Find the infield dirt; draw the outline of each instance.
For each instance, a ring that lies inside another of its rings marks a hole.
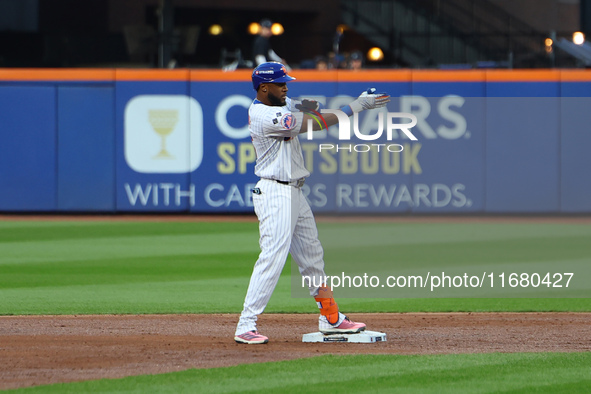
[[[562,352],[591,351],[591,313],[419,313],[383,314],[351,314],[351,319],[366,322],[369,329],[387,333],[387,342],[370,344],[324,343],[302,343],[302,334],[318,330],[317,315],[295,314],[263,314],[259,320],[258,329],[270,338],[270,343],[263,345],[244,345],[233,342],[233,335],[238,316],[233,314],[193,315],[101,315],[59,316],[0,316],[0,389],[5,389],[55,383],[162,373],[197,368],[221,367],[249,363],[285,360],[328,354],[429,354],[507,352]]]

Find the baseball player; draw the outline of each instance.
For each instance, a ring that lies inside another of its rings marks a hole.
[[[240,318],[235,333],[235,342],[249,344],[262,344],[268,342],[268,337],[259,334],[256,328],[257,316],[263,312],[277,283],[289,252],[298,266],[302,275],[316,279],[310,281],[309,292],[315,299],[320,310],[319,330],[325,334],[338,333],[358,333],[366,328],[365,323],[353,322],[341,313],[333,297],[331,289],[326,286],[315,286],[325,277],[322,245],[319,241],[315,220],[301,188],[305,180],[310,174],[305,167],[298,134],[307,131],[308,120],[312,119],[313,130],[319,130],[338,123],[336,114],[322,114],[323,122],[318,121],[317,102],[304,100],[302,111],[292,111],[292,104],[297,105],[287,95],[287,82],[296,79],[288,75],[284,65],[277,62],[266,62],[255,68],[252,75],[253,86],[257,94],[249,109],[249,128],[256,154],[255,174],[261,178],[253,190],[253,204],[259,223],[261,253],[254,267]],[[386,106],[390,96],[364,93],[341,110],[350,116],[355,112]]]

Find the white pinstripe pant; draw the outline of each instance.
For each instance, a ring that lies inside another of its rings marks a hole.
[[[236,335],[256,329],[257,316],[263,312],[275,288],[289,253],[298,266],[301,274],[312,278],[316,277],[315,283],[322,283],[321,278],[325,276],[324,269],[323,250],[319,240],[315,221],[309,205],[301,189],[291,186],[280,184],[272,180],[262,179],[255,186],[261,190],[261,194],[253,194],[253,201],[255,212],[259,220],[260,244],[261,252],[253,270],[240,319],[236,331]],[[311,296],[317,295],[318,287],[310,287]]]

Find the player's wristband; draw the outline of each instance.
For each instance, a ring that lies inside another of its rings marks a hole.
[[[346,105],[342,107],[339,109],[347,115],[347,116],[351,116],[353,115],[353,111],[350,105]]]

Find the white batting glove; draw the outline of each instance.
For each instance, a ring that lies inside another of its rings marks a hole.
[[[356,113],[365,110],[379,108],[386,106],[389,101],[390,103],[390,96],[385,93],[376,93],[376,88],[371,88],[362,93],[356,100],[349,104],[352,111]]]

